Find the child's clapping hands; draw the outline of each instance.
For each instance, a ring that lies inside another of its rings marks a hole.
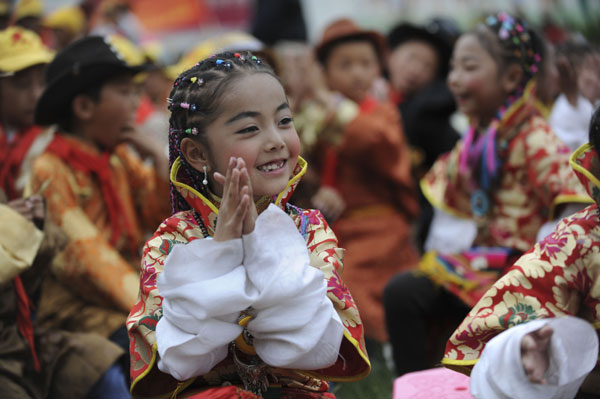
[[[524,336],[521,342],[521,359],[524,370],[530,382],[542,384],[546,384],[545,374],[549,365],[549,355],[550,343],[553,332],[553,328],[547,325]]]
[[[257,215],[256,207],[254,203],[252,189],[248,172],[244,160],[241,158],[231,157],[225,177],[216,171],[213,176],[216,182],[223,185],[223,195],[215,231],[214,239],[217,241],[224,241],[239,238],[244,234],[249,234],[254,230],[254,226]]]

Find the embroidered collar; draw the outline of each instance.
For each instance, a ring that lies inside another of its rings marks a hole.
[[[590,196],[596,203],[600,205],[600,159],[597,152],[590,143],[586,143],[577,149],[570,157],[570,165]]]
[[[214,229],[216,225],[216,220],[221,199],[215,195],[212,195],[208,198],[189,185],[178,180],[178,175],[181,164],[180,158],[177,158],[173,163],[170,174],[170,180],[177,190],[193,209],[197,212],[208,231],[211,236],[214,235]],[[285,189],[276,196],[270,197],[263,197],[256,202],[259,214],[263,210],[267,208],[269,204],[273,203],[284,210],[286,205],[307,168],[307,163],[302,157],[298,157],[298,162],[292,176],[289,181]]]

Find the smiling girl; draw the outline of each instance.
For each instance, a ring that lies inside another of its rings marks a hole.
[[[474,29],[462,35],[454,47],[448,83],[460,110],[470,118],[470,126],[464,137],[449,154],[438,160],[421,182],[422,191],[434,207],[458,218],[473,222],[472,230],[459,232],[448,239],[454,247],[442,249],[438,241],[421,260],[419,274],[407,273],[397,276],[387,285],[385,294],[386,314],[397,369],[400,374],[433,366],[442,354],[441,341],[428,342],[426,338],[432,324],[439,325],[441,317],[448,321],[448,327],[454,328],[498,277],[524,252],[532,246],[542,225],[560,214],[555,212],[555,208],[570,202],[590,202],[569,166],[569,150],[557,137],[535,107],[536,79],[542,62],[543,46],[537,35],[521,20],[505,13],[491,15]],[[461,367],[472,348],[462,346],[462,336],[453,336],[448,344],[444,365]],[[435,347],[431,362],[422,354]],[[442,227],[448,234],[457,222]]]
[[[305,161],[299,157],[300,145],[283,87],[271,69],[251,53],[222,53],[202,61],[178,77],[169,98],[172,217],[164,221],[144,248],[139,300],[132,310],[128,322],[131,345],[132,393],[134,397],[167,397],[181,393],[198,398],[254,398],[259,396],[289,398],[332,398],[327,380],[355,380],[367,374],[370,367],[364,348],[362,324],[351,296],[340,278],[343,250],[337,246],[337,239],[319,212],[299,209],[287,203],[306,167]]]

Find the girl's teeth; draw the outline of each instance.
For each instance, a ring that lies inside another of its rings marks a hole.
[[[283,161],[281,161],[281,162],[269,164],[264,166],[259,167],[258,169],[262,171],[266,171],[266,172],[281,168],[283,165]]]

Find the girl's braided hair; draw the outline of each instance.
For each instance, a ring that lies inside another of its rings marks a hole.
[[[472,31],[484,48],[486,48],[499,66],[499,71],[503,72],[510,64],[518,64],[523,72],[523,77],[517,90],[522,91],[530,80],[537,75],[542,66],[542,61],[546,52],[543,40],[539,34],[529,27],[527,23],[521,19],[504,12],[489,16]]]
[[[187,184],[199,191],[204,195],[208,194],[206,186],[201,183],[204,178],[202,173],[192,167],[181,153],[181,142],[183,138],[188,137],[198,141],[207,147],[205,132],[206,127],[217,119],[222,112],[221,107],[227,90],[234,81],[249,74],[260,73],[267,73],[278,79],[271,67],[249,52],[224,52],[212,56],[201,61],[178,76],[167,100],[171,115],[169,121],[169,164],[170,168],[179,156],[181,165],[178,174],[178,181]],[[172,209],[173,213],[192,208],[177,190],[171,181],[170,186]]]

